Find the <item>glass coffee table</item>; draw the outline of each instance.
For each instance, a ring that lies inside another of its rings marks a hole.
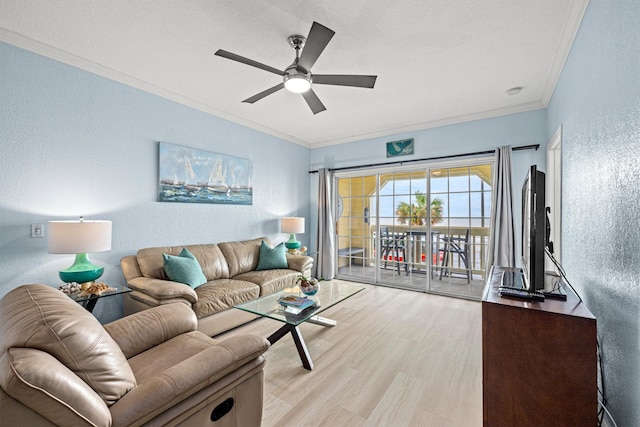
[[[293,288],[287,288],[281,291],[241,304],[234,306],[235,308],[284,323],[285,324],[268,338],[269,342],[273,344],[290,332],[304,367],[309,370],[313,370],[313,363],[301,333],[298,326],[305,322],[331,327],[337,325],[336,321],[318,316],[324,311],[365,289],[363,286],[350,283],[331,281],[320,281],[318,293],[308,298],[316,302],[316,307],[310,307],[298,313],[293,310],[287,310],[278,302],[278,298],[287,295],[304,296],[297,286]]]

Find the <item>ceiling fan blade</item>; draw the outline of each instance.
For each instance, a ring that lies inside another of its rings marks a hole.
[[[248,65],[282,76],[284,75],[284,71],[279,70],[272,67],[250,59],[244,57],[221,49],[220,49],[214,53],[219,56],[239,62]]]
[[[268,89],[242,101],[242,102],[249,103],[254,103],[259,100],[275,92],[284,88],[284,83],[280,83],[280,84]]]
[[[375,84],[377,76],[359,75],[312,75],[312,80],[314,84],[336,85],[369,88],[373,88]]]
[[[326,110],[326,108],[311,88],[307,91],[302,93],[302,95],[312,111],[315,114]]]
[[[298,62],[298,66],[302,67],[304,70],[309,71],[312,67],[335,33],[335,32],[324,26],[316,22],[313,22],[312,26],[307,38],[301,55]]]

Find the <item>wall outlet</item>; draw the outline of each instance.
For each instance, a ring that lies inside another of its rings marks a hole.
[[[44,236],[44,224],[31,224],[31,237],[34,238],[43,238]]]

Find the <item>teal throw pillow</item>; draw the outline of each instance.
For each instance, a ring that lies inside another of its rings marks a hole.
[[[164,269],[170,280],[186,284],[195,289],[199,286],[207,282],[207,280],[203,273],[200,265],[194,255],[189,252],[186,248],[183,248],[181,252],[178,256],[163,254],[164,262]]]
[[[263,241],[262,240],[260,248],[258,264],[256,270],[285,269],[289,267],[286,259],[286,250],[283,242],[272,248]]]

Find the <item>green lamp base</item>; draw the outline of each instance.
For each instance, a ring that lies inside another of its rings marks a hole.
[[[104,271],[104,267],[99,267],[92,264],[89,260],[87,254],[83,253],[81,254],[77,254],[73,265],[59,272],[59,276],[62,281],[66,283],[74,282],[78,283],[82,283],[94,281],[101,277]]]
[[[301,242],[297,241],[294,233],[291,233],[288,241],[284,242],[287,249],[297,249],[301,247]]]

